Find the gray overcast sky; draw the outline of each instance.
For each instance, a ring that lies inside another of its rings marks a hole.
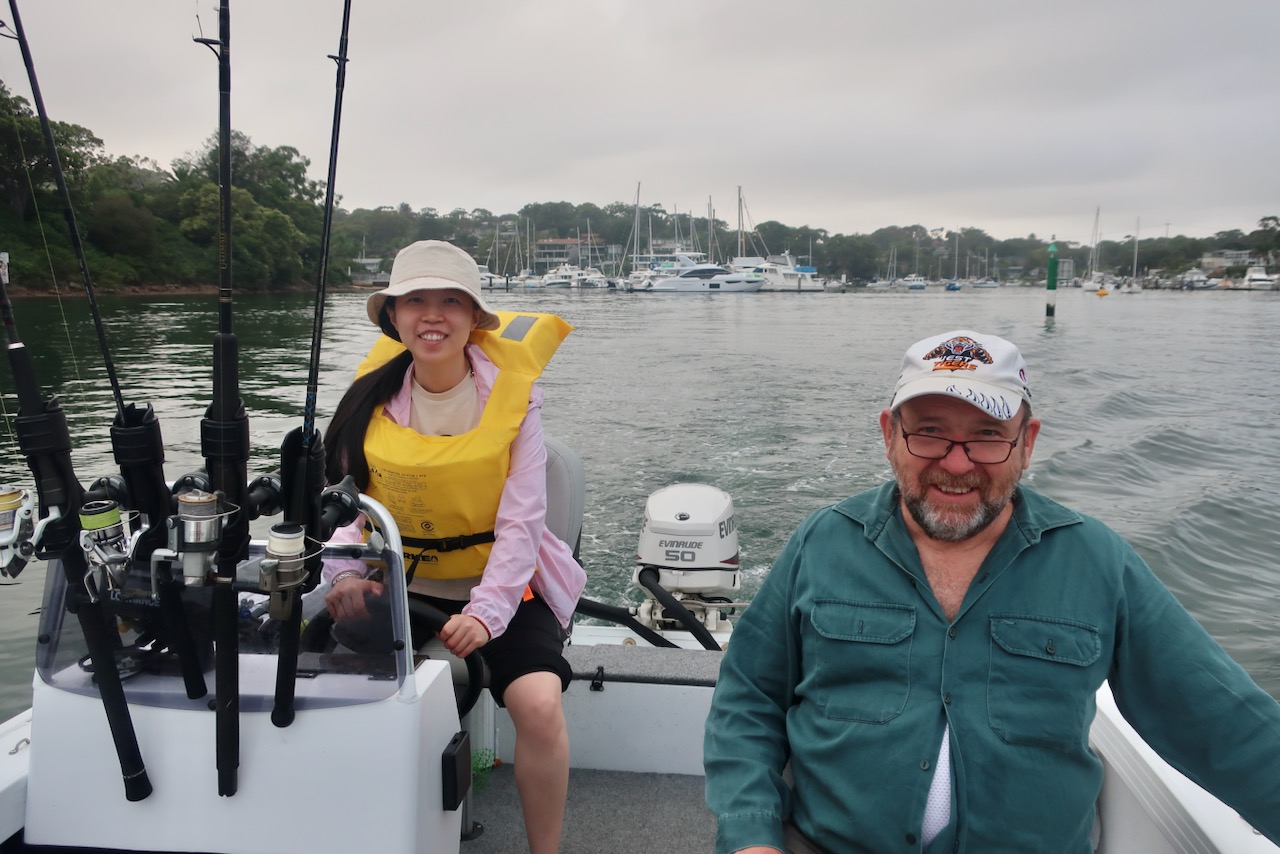
[[[704,214],[710,196],[718,216],[734,226],[739,185],[751,220],[821,227],[833,233],[866,233],[887,225],[982,228],[999,239],[1035,235],[1088,242],[1098,206],[1103,239],[1124,239],[1141,220],[1140,234],[1207,236],[1225,229],[1253,230],[1261,217],[1280,214],[1279,3],[1274,0],[1058,0],[772,0],[353,0],[336,191],[347,209],[385,205],[513,212],[526,202],[632,203],[639,183],[641,203]],[[163,165],[199,149],[218,125],[217,59],[190,37],[219,33],[216,0],[19,0],[44,98],[52,118],[84,125],[103,139],[110,155],[142,155]],[[310,159],[313,178],[326,176],[335,87],[342,0],[231,0],[232,125],[260,146],[294,146]],[[0,77],[13,92],[30,97],[17,44],[0,41]]]

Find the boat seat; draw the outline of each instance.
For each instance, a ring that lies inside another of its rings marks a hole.
[[[585,505],[585,474],[581,460],[569,446],[560,440],[548,436],[544,439],[547,452],[546,472],[547,484],[547,501],[546,528],[571,547],[575,558],[579,557]]]

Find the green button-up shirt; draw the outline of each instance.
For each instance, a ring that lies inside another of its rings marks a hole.
[[[897,489],[890,483],[814,513],[795,532],[733,632],[721,669],[704,741],[708,803],[718,820],[717,853],[762,843],[783,849],[781,822],[788,814],[811,839],[839,854],[919,851],[925,805],[944,728],[951,726],[952,822],[928,851],[1087,853],[1103,766],[1087,745],[1097,689],[1108,679],[1123,715],[1166,760],[1231,805],[1266,836],[1280,843],[1280,708],[1204,631],[1128,545],[1108,527],[1020,486],[1011,520],[976,575],[954,620],[948,622],[931,590],[899,509]],[[788,761],[795,790],[782,779]]]

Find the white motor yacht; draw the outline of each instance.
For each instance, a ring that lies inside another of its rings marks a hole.
[[[1198,268],[1192,268],[1183,273],[1177,281],[1184,289],[1191,290],[1201,290],[1213,288],[1217,286],[1216,282],[1210,284],[1211,280],[1204,271]]]
[[[1273,290],[1279,287],[1280,277],[1267,273],[1265,267],[1255,266],[1249,267],[1241,282],[1240,288],[1251,290]]]
[[[780,255],[771,255],[766,258],[757,257],[735,257],[730,265],[732,269],[742,272],[753,272],[763,277],[765,281],[760,291],[803,291],[820,292],[825,289],[824,283],[818,279],[816,267],[798,265],[794,256],[787,252]]]
[[[572,264],[561,264],[547,273],[543,278],[543,287],[552,287],[604,288],[608,286],[607,277],[598,268],[590,267],[584,269]]]
[[[759,291],[765,283],[764,277],[753,271],[733,271],[720,265],[705,263],[703,264],[690,264],[684,267],[674,276],[649,281],[639,289],[649,292],[693,293],[750,292]]]

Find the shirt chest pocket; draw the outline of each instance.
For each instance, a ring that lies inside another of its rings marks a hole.
[[[916,619],[915,610],[911,606],[829,599],[816,599],[810,614],[810,629],[803,654],[808,673],[801,687],[827,718],[884,724],[901,713],[906,704],[909,692],[910,657]]]
[[[1063,619],[1033,616],[993,614],[990,619],[991,631],[988,712],[991,729],[1006,743],[1069,750],[1086,741],[1094,693],[1106,674],[1094,666],[1101,657],[1101,640],[1097,627]]]

